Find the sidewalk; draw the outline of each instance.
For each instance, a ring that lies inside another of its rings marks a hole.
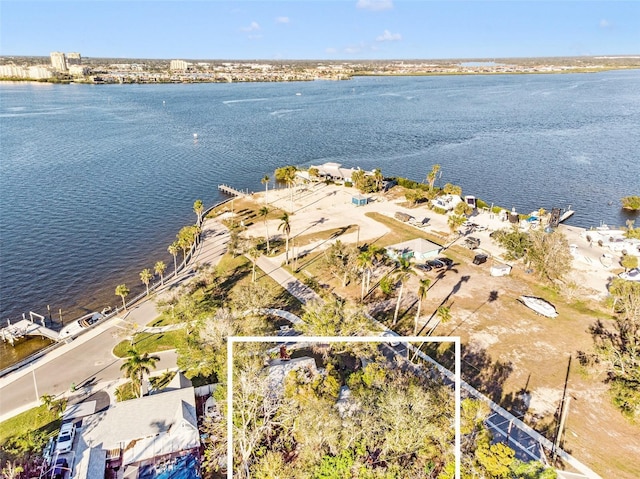
[[[284,260],[284,255],[277,256],[272,258],[262,255],[256,261],[257,266],[291,294],[304,304],[312,300],[319,300],[320,296],[314,291],[285,270],[281,265]]]
[[[189,264],[177,278],[171,277],[165,279],[165,284],[151,296],[145,298],[125,312],[93,327],[70,342],[59,346],[25,366],[0,378],[0,421],[40,404],[35,400],[34,387],[38,396],[44,394],[66,396],[70,394],[69,385],[73,383],[78,384],[86,378],[90,378],[99,372],[103,377],[101,383],[110,383],[119,379],[120,374],[117,367],[112,367],[115,371],[108,374],[104,371],[107,365],[120,360],[113,357],[111,352],[116,343],[135,330],[142,330],[159,316],[156,302],[157,298],[168,294],[194,277],[194,266],[215,265],[226,251],[226,246],[229,236],[226,227],[214,218],[205,221],[202,233],[202,240]],[[167,363],[163,368],[175,366],[175,352],[167,353],[163,355]],[[170,330],[176,326],[170,326],[158,330]]]

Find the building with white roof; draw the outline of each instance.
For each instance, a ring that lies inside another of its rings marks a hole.
[[[76,448],[76,462],[73,475],[74,479],[91,479],[104,476],[107,469],[117,470],[127,476],[127,470],[136,470],[142,467],[155,464],[169,458],[197,452],[200,442],[197,421],[195,397],[193,386],[126,401],[119,402],[102,412],[84,418],[79,433],[79,439]]]

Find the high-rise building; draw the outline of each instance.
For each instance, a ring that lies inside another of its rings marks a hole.
[[[170,65],[170,70],[174,71],[176,70],[185,71],[188,69],[188,65],[189,65],[186,61],[182,60],[171,60]]]
[[[76,52],[71,52],[66,54],[66,62],[67,66],[72,65],[80,65],[81,63],[81,54]]]
[[[51,58],[51,64],[54,70],[66,72],[67,70],[67,66],[66,61],[65,54],[61,52],[51,52],[50,56]]]

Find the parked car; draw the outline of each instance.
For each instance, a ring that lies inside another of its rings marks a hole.
[[[56,461],[53,470],[52,477],[55,479],[63,479],[68,476],[67,471],[69,471],[69,467],[67,459],[60,456]]]
[[[476,254],[473,260],[473,264],[475,265],[479,265],[484,263],[487,261],[488,257],[488,255],[484,254]]]
[[[62,425],[57,441],[56,450],[61,453],[69,452],[72,448],[76,428],[74,422],[70,422]]]
[[[479,247],[480,245],[480,241],[478,238],[472,237],[469,237],[465,238],[465,246],[470,249],[475,249]]]
[[[424,263],[429,266],[433,269],[440,269],[446,267],[445,263],[436,259],[432,260],[429,260]]]
[[[450,267],[454,264],[454,261],[447,257],[439,257],[435,260],[438,261],[439,261],[444,264],[445,264],[445,266],[449,268]]]
[[[416,268],[426,272],[428,272],[432,270],[432,267],[426,264],[416,264],[415,266]]]

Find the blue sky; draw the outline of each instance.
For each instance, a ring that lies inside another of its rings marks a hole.
[[[443,1],[370,0],[222,1],[210,0],[188,1],[101,0],[59,1],[0,0],[0,55],[49,55],[50,51],[78,52],[87,57],[219,59],[417,59],[640,54],[640,1],[520,1],[449,0]]]

